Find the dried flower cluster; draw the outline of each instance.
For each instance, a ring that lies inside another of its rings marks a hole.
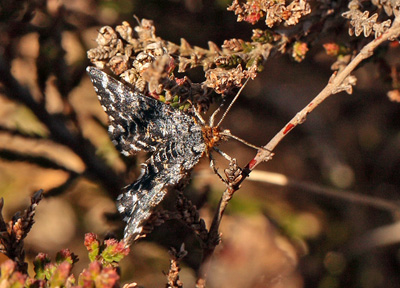
[[[117,75],[126,82],[131,84],[139,91],[163,101],[177,105],[183,103],[188,99],[198,104],[201,110],[207,110],[210,100],[209,96],[212,89],[222,94],[227,94],[232,89],[241,85],[243,78],[248,78],[250,72],[243,70],[238,60],[235,66],[223,69],[215,66],[221,66],[217,60],[224,54],[214,43],[210,42],[208,50],[197,47],[193,48],[183,39],[180,46],[163,40],[155,35],[155,28],[150,20],[143,19],[140,24],[133,30],[127,22],[117,26],[115,30],[108,26],[102,27],[96,40],[98,47],[88,51],[88,58],[100,69],[108,67]],[[201,65],[208,76],[206,81],[202,83],[192,83],[188,77],[178,78],[173,73],[177,67],[177,72],[182,73]]]
[[[182,39],[180,45],[165,41],[156,36],[154,26],[151,20],[142,19],[139,26],[132,28],[126,21],[114,29],[108,26],[101,27],[96,41],[99,46],[88,51],[87,55],[91,62],[101,69],[109,69],[124,81],[134,86],[138,91],[175,106],[185,108],[189,107],[187,100],[198,105],[199,110],[206,111],[212,101],[210,97],[212,90],[223,96],[232,93],[234,89],[241,86],[245,79],[250,78],[254,79],[263,68],[263,64],[273,50],[285,52],[285,48],[289,42],[289,38],[271,31],[253,30],[252,43],[237,39],[226,40],[221,48],[210,41],[208,49],[190,46],[188,42]],[[174,76],[176,72],[183,73],[200,66],[205,70],[205,81],[201,83],[194,83],[186,76]],[[293,54],[297,61],[302,61],[308,49],[304,43],[295,47]],[[290,17],[286,20],[291,23],[295,20],[289,21]]]
[[[227,9],[234,12],[238,17],[238,21],[245,21],[255,25],[261,18],[265,17],[265,23],[270,28],[283,22],[285,26],[296,25],[301,17],[311,13],[310,5],[305,0],[295,0],[285,7],[285,0],[280,0],[276,1],[270,0],[247,0],[246,3],[240,3],[239,0],[234,0],[232,4]]]
[[[399,13],[400,1],[396,0],[371,0],[372,4],[373,4],[379,8],[383,8],[385,12],[388,16],[392,16],[394,14],[397,18],[399,15]]]
[[[25,254],[23,243],[24,238],[26,237],[31,228],[34,223],[34,216],[36,211],[36,207],[43,197],[42,190],[40,190],[34,194],[31,199],[31,205],[25,210],[22,213],[18,212],[13,216],[12,220],[6,223],[2,215],[3,202],[3,198],[0,199],[0,253],[2,253],[12,260],[15,261],[17,270],[26,273],[27,269],[27,264],[24,262]]]
[[[355,35],[357,37],[363,33],[365,37],[369,37],[373,32],[376,39],[379,37],[389,28],[391,24],[391,20],[389,19],[380,23],[377,23],[378,13],[374,13],[373,15],[369,17],[369,11],[365,11],[363,12],[359,10],[360,4],[358,0],[353,0],[348,4],[349,11],[342,14],[343,17],[350,20],[351,27],[349,29],[349,35],[351,36]],[[397,7],[394,11],[398,11]],[[386,1],[385,4],[389,4]]]

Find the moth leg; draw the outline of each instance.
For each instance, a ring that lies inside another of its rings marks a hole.
[[[241,178],[242,169],[237,165],[237,161],[236,159],[229,156],[229,155],[217,148],[214,147],[212,148],[227,160],[229,161],[229,168],[224,170],[225,175],[227,179],[224,178],[223,182],[232,185],[236,184]]]
[[[206,122],[199,112],[198,112],[196,108],[193,108],[193,111],[196,117],[200,122],[203,126],[206,125]],[[189,100],[185,100],[189,103],[193,106],[192,102]]]
[[[232,159],[234,159],[227,154],[221,150],[215,147],[213,147],[214,150],[227,160],[227,161],[232,162]]]
[[[208,156],[210,163],[210,167],[213,171],[220,179],[222,182],[227,183],[226,179],[223,178],[222,175],[219,174],[218,169],[215,164],[215,160],[211,153],[210,152]]]

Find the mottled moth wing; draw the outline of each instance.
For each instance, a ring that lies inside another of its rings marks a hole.
[[[111,140],[120,152],[125,155],[130,155],[140,150],[153,152],[151,156],[143,165],[141,176],[133,183],[125,187],[123,193],[118,197],[117,202],[118,209],[127,223],[124,237],[127,244],[137,239],[141,234],[143,225],[150,216],[153,208],[160,203],[168,191],[179,183],[198,162],[206,147],[202,134],[202,129],[192,117],[161,102],[137,92],[103,72],[93,67],[87,67],[88,72],[102,106],[109,117],[109,132]]]
[[[88,67],[87,70],[101,104],[109,118],[109,134],[112,141],[118,150],[126,156],[133,154],[143,149],[145,151],[155,151],[160,142],[163,135],[154,120],[161,116],[160,106],[161,102],[157,101],[148,101],[151,99],[133,91],[127,86],[116,80],[105,73],[93,67]]]

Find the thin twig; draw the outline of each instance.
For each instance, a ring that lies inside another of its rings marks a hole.
[[[303,190],[303,191],[320,195],[338,199],[357,204],[364,205],[391,212],[396,212],[400,211],[400,203],[392,200],[376,197],[354,192],[354,191],[334,189],[311,183],[304,182],[291,179],[282,174],[263,171],[254,170],[248,180],[253,181],[258,181],[274,185],[294,188]]]
[[[262,182],[263,183],[289,188],[299,189],[307,193],[311,193],[331,198],[335,198],[341,200],[359,205],[363,205],[382,210],[390,212],[400,212],[400,201],[371,196],[349,190],[344,190],[332,188],[309,182],[299,181],[280,173],[257,170],[253,170],[251,174],[248,178],[248,181]],[[208,177],[215,174],[211,172],[203,172],[196,174],[196,177]]]
[[[397,222],[375,228],[358,237],[353,241],[349,245],[344,251],[348,255],[355,256],[369,251],[378,247],[387,247],[387,246],[400,243],[400,223],[398,220]]]

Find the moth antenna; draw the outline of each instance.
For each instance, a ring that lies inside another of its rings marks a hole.
[[[230,110],[232,106],[235,102],[248,82],[250,78],[247,78],[247,79],[238,92],[224,113],[222,117],[216,126],[217,127],[219,127],[222,122],[226,116],[227,114]]]
[[[231,133],[229,130],[225,130],[221,132],[220,131],[220,135],[226,136],[234,139],[248,146],[257,150],[265,150],[269,152],[273,152],[263,147],[259,147],[252,144],[232,134]]]
[[[223,101],[221,104],[212,114],[209,121],[209,126],[211,127],[215,127],[213,126],[214,124],[215,116],[218,114],[222,107],[224,103]]]
[[[137,25],[141,27],[141,25],[142,27],[141,22],[138,16],[137,15],[133,15],[134,18],[137,22],[139,24]]]

